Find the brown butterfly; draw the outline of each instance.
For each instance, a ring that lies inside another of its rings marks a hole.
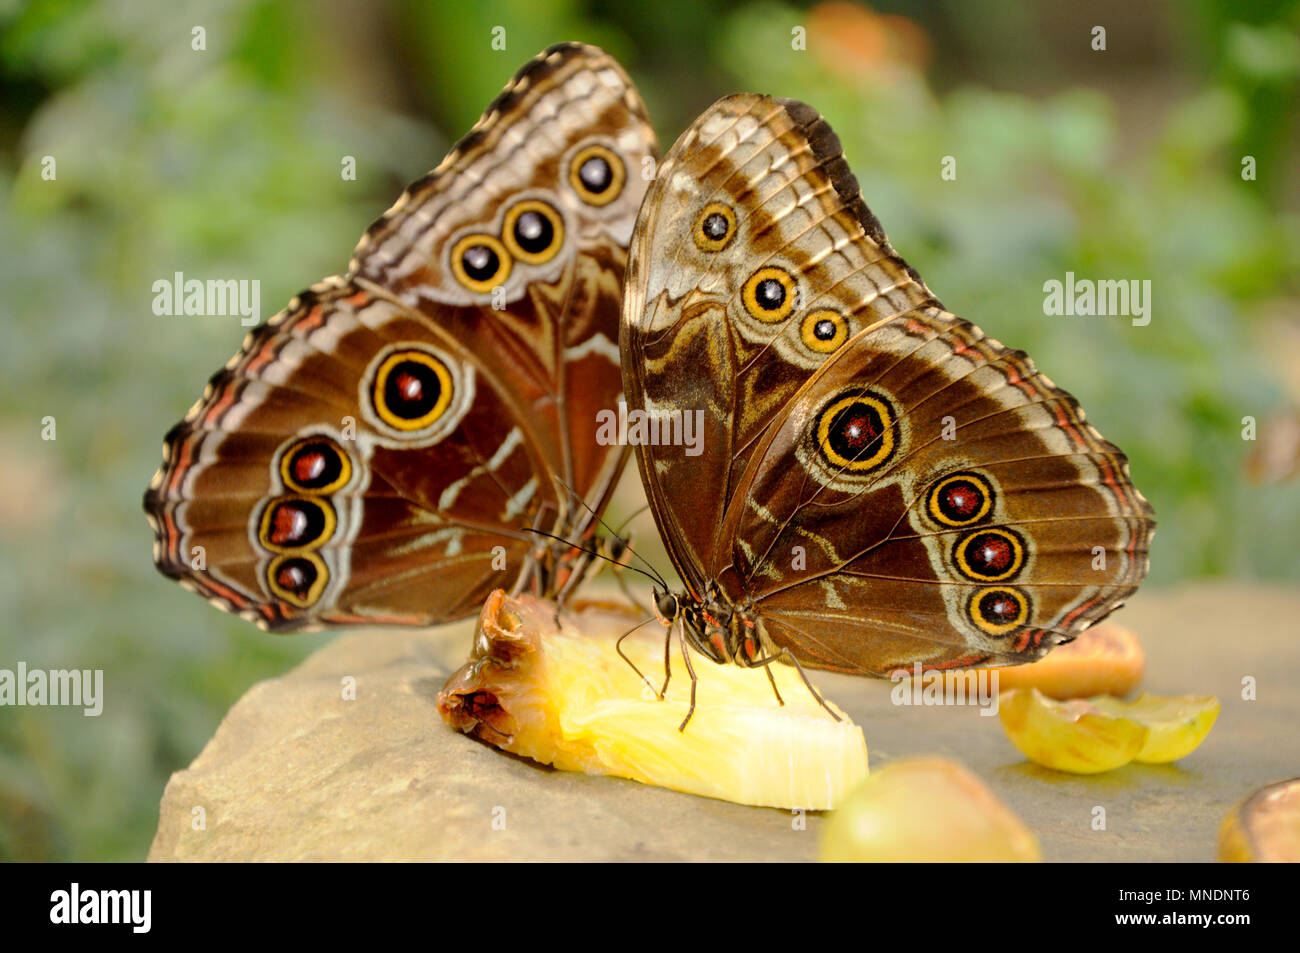
[[[540,546],[533,529],[570,540],[589,540],[625,461],[626,451],[595,441],[597,411],[614,405],[622,391],[616,332],[626,249],[644,190],[643,161],[657,156],[657,144],[638,93],[614,59],[590,46],[562,43],[528,62],[439,166],[412,186],[362,237],[347,273],[318,283],[250,336],[164,443],[164,461],[144,498],[160,570],[219,606],[275,631],[351,623],[429,625],[470,614],[496,587],[528,588],[561,599],[580,577],[590,555],[566,544]]]
[[[943,308],[913,269],[896,254],[864,202],[834,132],[815,110],[800,102],[743,94],[722,99],[701,116],[670,150],[642,207],[629,255],[620,341],[628,406],[660,419],[703,410],[703,454],[688,458],[680,446],[638,444],[638,463],[651,508],[686,592],[655,594],[662,621],[683,625],[683,656],[690,669],[689,645],[715,662],[764,667],[777,659],[853,674],[885,676],[898,669],[941,669],[1026,662],[1071,639],[1119,606],[1146,574],[1154,511],[1130,482],[1126,457],[1088,425],[1077,402],[1040,373],[1022,352],[1008,349]]]

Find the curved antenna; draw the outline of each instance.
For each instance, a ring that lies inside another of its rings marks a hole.
[[[552,479],[559,484],[585,509],[593,516],[597,523],[610,533],[612,537],[619,539],[626,544],[627,540],[617,531],[612,528],[584,498],[558,476],[552,475]],[[634,549],[629,548],[627,551],[635,558],[641,561],[654,575],[662,589],[667,590],[671,588],[658,570]],[[620,565],[626,568],[636,568],[629,565],[618,563],[613,560],[608,560],[616,565]],[[650,508],[648,504],[643,508]]]
[[[606,561],[616,566],[636,572],[651,580],[659,588],[665,590],[670,588],[665,580],[656,571],[654,575],[628,563],[623,563],[595,550],[586,548],[571,541],[565,537],[534,528],[530,528],[528,532],[547,537],[564,543],[581,552]],[[652,572],[655,567],[651,566]]]

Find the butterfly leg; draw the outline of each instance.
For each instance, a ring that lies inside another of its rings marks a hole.
[[[681,649],[686,668],[691,681],[690,702],[686,717],[679,726],[679,732],[683,732],[693,716],[696,705],[696,692],[698,679],[692,665],[684,632],[681,641]]]
[[[795,666],[805,686],[811,695],[824,710],[837,722],[842,720],[839,715],[830,708],[822,697],[811,684],[804,670],[801,665],[788,648],[783,648],[780,654],[771,656],[751,663],[751,667],[763,666],[767,670],[769,679],[780,703],[784,704],[779,693],[776,689],[775,680],[770,667],[773,663],[787,660]]]
[[[616,651],[620,656],[633,670],[647,687],[654,692],[659,700],[663,700],[663,691],[656,691],[655,686],[640,670],[636,665],[623,651],[621,647],[624,640],[649,622],[655,621],[653,617],[639,624],[632,629],[624,633],[616,642]]]
[[[659,699],[665,699],[667,688],[671,678],[671,643],[673,631],[675,623],[665,627],[666,633],[664,647],[664,666],[665,676],[663,684],[659,692]]]
[[[764,668],[775,696],[778,702],[779,706],[784,707],[784,702],[777,685],[770,665],[765,665]]]

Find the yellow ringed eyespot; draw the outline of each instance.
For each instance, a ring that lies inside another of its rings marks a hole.
[[[1025,557],[1025,544],[1018,535],[1003,528],[991,528],[975,531],[960,539],[954,547],[954,560],[961,574],[978,581],[991,582],[1008,580],[1023,568]]]
[[[347,485],[351,478],[351,462],[346,453],[326,437],[307,437],[293,444],[280,458],[280,472],[284,485],[291,490],[304,493],[327,494],[332,493]]]
[[[328,581],[329,573],[322,559],[314,552],[283,554],[272,560],[267,569],[267,581],[273,594],[298,608],[308,608],[318,601]]]
[[[371,388],[371,401],[376,413],[385,424],[399,431],[409,432],[424,429],[439,419],[450,404],[454,387],[450,371],[441,360],[424,351],[412,349],[395,352],[382,361],[376,372]]]
[[[968,607],[969,614],[976,626],[990,635],[1002,637],[1027,621],[1029,616],[1029,604],[1027,598],[1019,590],[1005,587],[995,587],[978,590],[972,594]]]
[[[838,469],[852,473],[862,473],[875,469],[887,461],[894,452],[896,443],[893,412],[889,404],[878,395],[869,392],[859,395],[845,396],[829,405],[817,417],[816,444],[827,461]]]
[[[594,206],[604,206],[615,200],[622,191],[627,176],[623,161],[610,149],[602,145],[593,144],[581,149],[570,162],[569,175],[570,185],[583,201]]]
[[[838,349],[848,338],[848,322],[842,314],[827,308],[808,313],[801,322],[801,339],[809,349],[819,353],[831,353]]]
[[[512,258],[503,244],[493,236],[485,234],[471,234],[463,237],[456,242],[450,254],[450,265],[454,276],[461,285],[474,293],[487,294],[507,280],[512,268]]]
[[[719,202],[713,202],[706,206],[697,218],[693,232],[693,237],[697,247],[706,252],[718,252],[729,244],[736,231],[736,219],[734,211],[726,204]]]
[[[263,510],[259,523],[258,540],[268,549],[275,552],[290,552],[319,547],[332,536],[337,526],[337,518],[331,505],[323,500],[303,496],[285,496],[272,499]]]
[[[774,267],[764,267],[755,272],[746,282],[742,291],[742,301],[745,309],[753,318],[766,323],[776,323],[784,320],[793,311],[796,285],[795,280],[785,269]]]
[[[974,473],[958,473],[941,480],[931,491],[928,502],[928,509],[932,518],[940,524],[953,527],[960,527],[974,524],[985,518],[992,508],[993,492],[987,480]]]
[[[563,245],[565,234],[563,218],[552,206],[540,200],[530,199],[519,202],[508,211],[504,219],[502,236],[508,250],[514,258],[527,265],[540,265],[552,260]]]

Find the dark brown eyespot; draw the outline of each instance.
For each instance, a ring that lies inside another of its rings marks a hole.
[[[974,532],[960,539],[954,547],[953,558],[960,572],[971,579],[988,582],[1001,581],[1011,578],[1023,567],[1025,559],[1025,544],[1017,534],[1002,528],[991,528]]]
[[[563,219],[557,211],[545,202],[530,199],[520,202],[511,208],[505,217],[503,231],[503,239],[510,253],[521,262],[531,265],[543,264],[553,259],[563,245],[565,234]]]
[[[324,501],[307,497],[291,496],[278,498],[269,502],[263,512],[260,522],[259,539],[265,547],[275,552],[295,551],[317,547],[329,539],[335,531],[337,520],[332,507]]]
[[[931,491],[928,501],[928,510],[934,520],[943,525],[957,527],[972,525],[985,518],[992,509],[993,490],[985,478],[973,473],[959,473],[950,476],[937,483]]]
[[[405,432],[421,430],[439,419],[450,405],[453,389],[451,373],[442,361],[426,351],[412,349],[394,352],[379,365],[371,390],[371,401],[376,413],[383,422],[394,429]]]
[[[272,560],[267,569],[267,580],[272,593],[299,608],[308,608],[318,601],[328,581],[329,573],[322,559],[314,553],[283,554]]]
[[[602,145],[589,145],[578,152],[571,161],[569,175],[570,185],[583,201],[593,206],[602,206],[614,201],[622,191],[626,176],[626,172],[623,162],[614,152]]]
[[[889,403],[882,395],[866,392],[859,395],[846,396],[832,402],[821,411],[817,418],[816,439],[818,448],[829,464],[839,470],[860,474],[880,467],[894,454],[896,446],[894,413]]]
[[[281,477],[286,487],[297,492],[324,494],[332,493],[347,485],[351,478],[351,463],[347,455],[332,441],[322,437],[309,437],[294,444],[282,455],[280,465]]]
[[[1020,590],[1006,587],[994,587],[977,590],[971,597],[968,608],[971,619],[979,628],[990,635],[997,636],[1005,635],[1029,619],[1029,600]]]
[[[473,234],[462,237],[454,246],[450,255],[451,269],[458,282],[472,292],[486,294],[506,281],[512,269],[512,258],[502,243],[493,236],[484,234]]]
[[[706,206],[697,219],[693,235],[695,243],[701,250],[708,252],[720,251],[729,244],[736,231],[736,219],[733,210],[722,202],[713,202]]]
[[[767,323],[776,323],[784,320],[793,311],[796,285],[794,278],[782,268],[766,267],[758,270],[747,280],[742,291],[742,300],[746,311],[757,320]]]

